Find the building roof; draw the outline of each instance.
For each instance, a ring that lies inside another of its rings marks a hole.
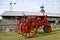
[[[39,16],[43,14],[40,12],[28,12],[24,11],[26,12],[22,11],[6,11],[0,16],[22,16],[26,15],[24,16],[33,15],[38,15]],[[44,13],[48,16],[55,16],[60,17],[60,14],[58,13],[46,13],[48,12]]]
[[[6,11],[0,16],[23,16],[23,12],[17,11]]]

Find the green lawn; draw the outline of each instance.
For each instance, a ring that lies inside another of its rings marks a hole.
[[[39,35],[34,38],[25,38],[15,32],[0,32],[0,40],[60,40],[60,29],[55,29],[57,30],[54,30],[50,33],[44,33],[44,32],[40,30],[37,34]]]

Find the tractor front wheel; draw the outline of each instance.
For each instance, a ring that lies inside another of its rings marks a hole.
[[[46,24],[43,28],[43,31],[47,33],[51,32],[52,31],[51,26],[47,25]]]

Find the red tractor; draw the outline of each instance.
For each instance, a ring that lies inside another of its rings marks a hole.
[[[20,20],[20,23],[19,24],[17,24],[16,30],[15,30],[17,33],[22,34],[24,37],[31,38],[31,37],[34,37],[36,34],[37,33],[39,27],[44,26],[43,29],[44,32],[48,33],[51,32],[51,26],[50,26],[50,23],[47,21],[47,15],[45,15],[43,14],[42,16],[37,16],[37,15],[29,15],[29,16],[25,16],[25,18],[22,19],[20,19],[20,17],[16,17],[17,20]],[[21,21],[22,20],[22,21]]]

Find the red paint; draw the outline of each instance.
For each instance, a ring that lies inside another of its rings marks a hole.
[[[21,30],[19,30],[24,37],[30,38],[35,36],[37,32],[39,27],[45,25],[49,25],[50,24],[47,20],[47,15],[39,16],[35,15],[37,16],[32,15],[28,15],[30,16],[26,16],[28,17],[23,21],[20,23],[19,23],[17,27],[19,26],[19,29]],[[16,17],[17,20],[21,20],[20,17]],[[51,29],[49,28],[47,30],[49,33]],[[32,35],[30,35],[31,32]],[[28,36],[27,37],[27,35],[28,35]]]

